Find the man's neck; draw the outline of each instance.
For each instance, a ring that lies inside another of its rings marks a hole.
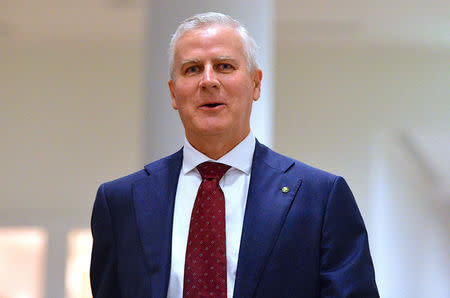
[[[243,140],[247,137],[250,131],[245,134],[232,137],[225,137],[222,135],[212,135],[207,137],[203,136],[198,138],[193,136],[185,135],[190,144],[197,150],[213,160],[217,160],[229,152]]]

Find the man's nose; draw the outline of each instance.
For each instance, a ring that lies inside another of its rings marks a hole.
[[[220,84],[219,80],[218,80],[214,69],[212,65],[208,65],[206,66],[205,66],[203,74],[200,82],[200,86],[202,89],[217,88],[221,85]]]

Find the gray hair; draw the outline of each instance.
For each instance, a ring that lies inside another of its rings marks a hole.
[[[248,70],[252,72],[258,68],[258,64],[256,59],[257,53],[257,45],[253,38],[249,34],[246,28],[243,26],[236,20],[225,14],[214,12],[209,12],[205,13],[197,14],[188,18],[181,23],[173,35],[171,39],[168,52],[169,56],[169,75],[172,80],[174,80],[174,58],[176,42],[187,32],[197,29],[215,25],[228,26],[236,30],[241,36],[245,56],[246,56]]]

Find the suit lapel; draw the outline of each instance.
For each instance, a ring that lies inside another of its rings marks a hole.
[[[151,297],[166,297],[170,272],[172,230],[174,203],[179,174],[182,162],[182,150],[169,157],[145,167],[149,176],[138,181],[134,184],[134,200],[137,224],[138,229],[143,252],[148,270],[150,275],[152,293]]]
[[[293,161],[279,155],[257,142],[252,165],[252,169],[241,240],[234,292],[234,297],[252,297],[257,286],[260,277],[263,271],[267,260],[275,244],[294,197],[300,185],[300,180],[289,179],[286,173],[289,168],[293,165]],[[283,186],[290,189],[286,193],[282,191]]]

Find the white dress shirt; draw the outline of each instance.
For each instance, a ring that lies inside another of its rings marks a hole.
[[[219,184],[224,194],[225,200],[226,232],[227,281],[227,297],[233,297],[234,288],[238,258],[243,222],[250,178],[252,161],[256,142],[254,136],[251,131],[248,136],[229,152],[218,160],[212,160],[197,150],[185,139],[182,168],[179,177],[175,200],[172,239],[172,249],[170,278],[168,292],[168,298],[183,298],[183,282],[186,250],[191,214],[198,189],[202,180],[196,166],[207,161],[214,161],[231,166],[220,181]]]

